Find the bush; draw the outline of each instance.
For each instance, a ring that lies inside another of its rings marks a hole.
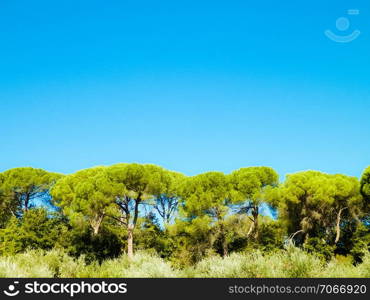
[[[0,255],[13,255],[22,252],[28,248],[48,250],[52,249],[58,242],[65,227],[63,223],[57,216],[51,217],[45,208],[36,208],[26,212],[21,220],[14,217],[10,219],[5,228],[0,229]]]
[[[308,253],[311,253],[318,257],[327,261],[330,261],[334,254],[334,246],[328,244],[324,239],[316,237],[312,237],[314,238],[309,238],[304,242],[303,247]]]
[[[164,260],[155,254],[146,252],[137,252],[131,261],[125,254],[117,258],[104,260],[101,264],[97,261],[87,264],[84,256],[74,258],[68,255],[64,250],[54,249],[49,251],[39,250],[29,250],[20,254],[0,257],[0,277],[54,277],[87,278],[91,277],[102,278],[128,278],[133,277],[140,278],[157,277],[161,278],[180,277],[217,278],[238,278],[281,277],[286,278],[309,277],[370,277],[370,253],[365,253],[361,264],[353,265],[350,257],[337,256],[327,263],[323,260],[298,248],[290,246],[286,249],[268,253],[257,251],[245,253],[234,253],[224,258],[213,255],[202,260],[192,267],[177,269],[171,266],[171,263]]]
[[[95,264],[90,265],[77,275],[80,277],[105,277],[118,278],[122,277],[145,278],[163,278],[176,277],[181,276],[179,272],[174,270],[169,263],[167,263],[162,259],[156,255],[145,252],[137,252],[131,262],[125,254],[116,259],[111,259],[104,261],[101,265]]]
[[[316,271],[322,267],[322,263],[320,259],[308,254],[301,250],[292,247],[288,249],[268,254],[258,251],[251,253],[238,254],[234,253],[229,256],[224,258],[218,257],[212,257],[205,259],[200,262],[192,269],[187,271],[190,276],[199,277],[218,277],[216,278],[229,277],[235,278],[239,277],[246,278],[271,277],[315,277]]]
[[[78,271],[86,268],[83,256],[78,259],[75,259],[71,257],[62,250],[54,249],[50,251],[36,250],[30,250],[20,254],[17,254],[13,256],[1,257],[0,262],[0,276],[3,277],[78,277]]]

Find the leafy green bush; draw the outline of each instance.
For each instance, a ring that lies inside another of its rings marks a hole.
[[[12,256],[0,257],[0,276],[3,277],[78,277],[78,271],[83,269],[86,267],[83,256],[78,259],[74,259],[61,250],[54,249],[50,251],[36,250],[30,250],[23,253]]]
[[[28,248],[37,249],[49,250],[59,243],[61,234],[65,229],[65,225],[57,216],[51,217],[46,209],[42,208],[34,208],[24,213],[23,219],[12,217],[5,228],[0,228],[0,255],[11,255],[22,252]]]
[[[196,277],[238,277],[247,278],[270,277],[316,277],[316,271],[321,269],[323,264],[321,260],[296,248],[291,247],[289,249],[268,254],[258,251],[251,253],[238,254],[234,253],[229,256],[222,259],[221,257],[213,257],[207,258],[198,263],[192,270],[188,271],[188,275]]]
[[[3,277],[54,277],[52,270],[48,265],[42,258],[41,251],[30,251],[24,253],[13,256],[2,257],[0,261],[0,276]]]
[[[364,256],[362,258],[362,263],[358,265],[356,269],[360,270],[359,271],[360,277],[370,278],[370,254],[369,252],[365,252]]]
[[[86,267],[83,271],[78,274],[78,277],[122,277],[145,278],[160,278],[179,277],[180,273],[172,268],[170,264],[165,262],[164,260],[153,254],[145,252],[137,252],[131,262],[126,255],[124,255],[116,259],[111,259],[104,261],[101,265],[97,264],[93,264]]]
[[[311,238],[309,238],[304,242],[303,247],[308,253],[311,253],[318,257],[319,257],[328,261],[333,257],[334,253],[334,248],[336,248],[332,245],[329,245],[323,238],[315,237]]]
[[[10,256],[0,256],[0,277],[66,277],[87,278],[91,277],[104,278],[108,277],[127,278],[134,277],[138,278],[157,277],[161,278],[180,277],[217,278],[238,278],[281,277],[285,278],[308,277],[370,277],[370,253],[363,254],[363,263],[353,265],[350,259],[338,256],[328,262],[293,246],[286,249],[268,253],[257,250],[253,252],[243,253],[234,253],[224,258],[214,255],[207,257],[193,266],[181,269],[175,268],[167,261],[152,253],[138,251],[131,261],[125,254],[117,258],[104,260],[101,264],[97,261],[87,264],[84,255],[77,259],[70,256],[62,249],[54,249],[49,251],[37,250],[29,250],[23,253]]]

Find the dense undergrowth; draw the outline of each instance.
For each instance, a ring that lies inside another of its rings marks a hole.
[[[114,259],[108,259],[100,263],[95,262],[87,264],[83,256],[77,259],[70,256],[63,251],[55,249],[50,251],[31,250],[12,256],[4,256],[0,258],[0,277],[48,277],[71,278],[134,277],[160,277],[168,278],[173,277],[202,278],[207,277],[216,278],[229,277],[227,278],[248,277],[254,278],[263,277],[282,277],[286,278],[307,277],[370,277],[370,254],[365,254],[362,263],[355,265],[349,260],[344,257],[337,257],[327,262],[296,247],[289,248],[269,253],[264,253],[259,251],[246,253],[234,253],[224,258],[217,256],[210,256],[191,266],[180,269],[173,266],[168,262],[150,252],[137,252],[132,262],[124,255]]]

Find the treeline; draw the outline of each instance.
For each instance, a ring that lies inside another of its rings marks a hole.
[[[288,175],[285,182],[279,183],[278,174],[270,167],[246,167],[227,174],[219,172],[209,172],[190,177],[154,165],[130,164],[118,164],[106,167],[98,167],[82,170],[70,175],[64,175],[33,168],[17,168],[0,173],[0,255],[8,256],[23,252],[28,249],[41,249],[45,250],[64,248],[71,255],[77,257],[82,255],[89,261],[113,258],[125,253],[132,259],[135,250],[153,251],[176,266],[192,265],[205,257],[215,254],[227,256],[232,252],[275,251],[290,243],[327,261],[335,255],[346,256],[357,264],[370,247],[370,167],[364,170],[361,179],[339,174],[332,175],[315,171],[306,171]]]

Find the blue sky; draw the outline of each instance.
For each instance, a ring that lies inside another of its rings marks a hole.
[[[275,168],[280,175],[308,169],[359,176],[370,160],[370,1],[214,1],[93,1],[49,1],[1,0],[0,8],[0,171],[19,166],[31,166],[66,173],[97,165],[125,162],[153,163],[191,175],[210,170],[230,171],[244,166],[265,165]],[[345,36],[358,28],[362,34],[351,43],[334,43],[323,34],[326,29]],[[351,25],[342,33],[335,28],[338,17],[348,17]],[[348,16],[347,9],[359,9],[361,14]]]

